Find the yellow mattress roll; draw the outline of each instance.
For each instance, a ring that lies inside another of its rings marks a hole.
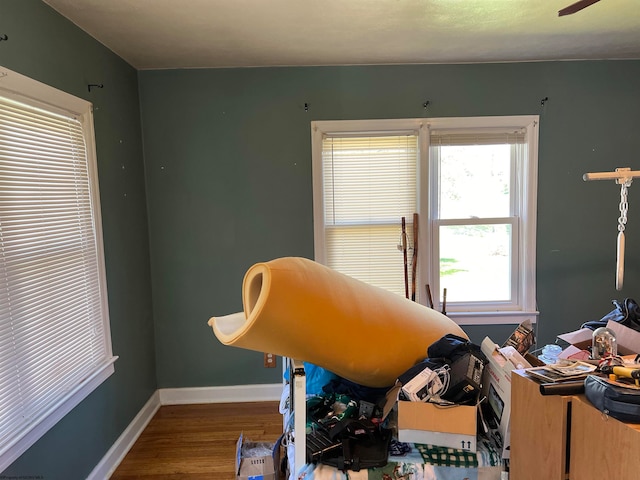
[[[314,364],[361,385],[372,387],[383,387],[392,385],[400,374],[427,356],[427,347],[448,333],[468,338],[462,329],[445,315],[383,289],[375,287],[338,272],[311,260],[295,257],[285,257],[251,266],[245,275],[242,290],[244,312],[210,319],[209,323],[219,341],[226,345],[285,356]]]

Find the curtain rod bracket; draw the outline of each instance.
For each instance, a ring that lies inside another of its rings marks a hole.
[[[544,107],[546,103],[549,99],[549,97],[545,97],[541,99],[541,106],[543,106]]]
[[[423,103],[423,108],[426,110],[430,104],[430,100],[429,102],[428,100]]]
[[[0,41],[4,41],[8,40],[8,36],[5,34],[1,34],[0,37]]]
[[[102,84],[88,84],[88,91],[91,92],[92,88],[93,87],[100,88],[100,89],[104,88],[104,85]]]

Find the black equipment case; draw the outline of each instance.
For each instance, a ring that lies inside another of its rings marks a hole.
[[[593,375],[589,375],[585,380],[585,394],[588,400],[599,410],[606,414],[623,422],[640,424],[640,390],[622,387],[615,385],[600,377]]]

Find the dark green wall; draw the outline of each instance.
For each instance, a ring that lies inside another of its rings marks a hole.
[[[115,374],[10,467],[2,475],[43,475],[48,480],[85,478],[157,387],[188,387],[279,382],[281,369],[262,369],[261,354],[222,346],[205,323],[209,317],[241,310],[241,278],[252,263],[288,255],[313,256],[312,190],[309,122],[313,120],[531,114],[541,115],[538,224],[538,267],[539,339],[542,344],[588,320],[598,318],[611,309],[610,299],[638,295],[640,254],[640,190],[630,189],[630,216],[627,231],[627,272],[624,292],[614,290],[615,242],[619,188],[611,182],[582,182],[582,173],[628,166],[639,170],[640,61],[526,63],[510,64],[137,71],[37,0],[0,0],[0,32],[10,38],[0,43],[0,65],[94,102],[101,197],[114,354],[119,355]],[[487,334],[501,343],[513,327],[468,327],[464,328],[477,343]],[[103,83],[106,87],[87,92],[87,83]]]
[[[458,65],[268,68],[140,71],[140,81],[150,226],[158,379],[161,387],[278,382],[278,371],[261,369],[260,354],[221,345],[206,325],[207,317],[241,310],[241,278],[252,263],[288,255],[313,256],[312,193],[310,138],[311,120],[540,114],[537,262],[538,267],[539,343],[553,342],[557,334],[577,328],[583,321],[599,318],[612,309],[611,299],[640,295],[639,249],[640,235],[640,190],[630,189],[630,212],[627,230],[627,272],[624,292],[615,292],[614,283],[619,187],[613,182],[583,182],[582,173],[628,166],[639,170],[640,61],[605,61]],[[477,343],[486,335],[501,344],[514,326],[464,328]]]
[[[86,478],[156,389],[153,319],[151,298],[147,219],[137,76],[135,69],[38,0],[0,0],[0,33],[8,35],[8,40],[0,42],[0,65],[92,102],[94,107],[96,137],[113,352],[120,357],[115,364],[115,373],[2,474],[8,478],[34,478],[39,475],[46,480],[73,480]],[[87,83],[103,83],[105,88],[88,92]]]

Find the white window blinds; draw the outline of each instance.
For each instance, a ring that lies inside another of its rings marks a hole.
[[[322,158],[324,213],[324,244],[325,264],[345,274],[404,296],[403,255],[399,250],[401,217],[406,217],[410,239],[412,216],[417,210],[417,190],[416,186],[418,145],[417,135],[411,133],[386,135],[382,133],[366,136],[325,136],[322,143]]]
[[[96,192],[97,184],[87,153],[83,123],[75,116],[54,112],[4,96],[0,89],[0,454],[4,454],[93,377],[112,363],[102,253]]]

